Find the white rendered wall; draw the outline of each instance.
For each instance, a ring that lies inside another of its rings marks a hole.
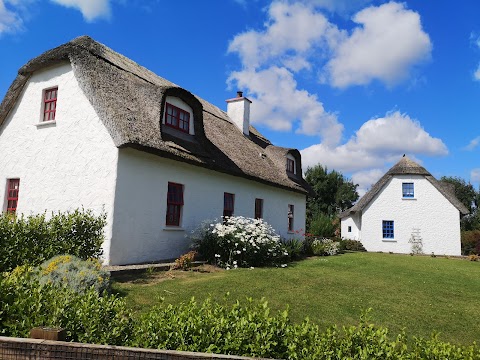
[[[359,240],[360,238],[360,228],[361,230],[360,220],[359,216],[356,214],[351,215],[353,216],[349,216],[341,219],[341,237],[346,239],[355,240]],[[349,232],[347,227],[351,227],[351,231]]]
[[[110,225],[112,220],[118,150],[115,146],[110,136],[80,88],[69,63],[65,63],[34,74],[27,83],[15,106],[0,129],[0,202],[1,210],[6,210],[6,186],[8,178],[20,178],[20,183],[17,213],[23,213],[27,215],[46,212],[71,210],[81,207],[94,210],[97,214],[106,211]],[[56,121],[47,125],[37,126],[42,116],[42,103],[43,89],[58,86]],[[111,227],[106,228],[106,238],[111,239]],[[109,239],[104,245],[105,255],[109,250]]]
[[[410,253],[412,248],[409,242],[413,229],[419,229],[423,245],[423,253],[428,254],[434,253],[440,255],[461,255],[460,232],[460,215],[458,210],[426,179],[422,176],[406,175],[397,175],[391,180],[363,211],[361,233],[361,240],[367,251],[378,251],[400,253]],[[383,239],[382,230],[382,220],[394,220],[394,239]],[[414,182],[414,199],[402,199],[402,182]]]
[[[186,236],[204,220],[219,218],[223,213],[224,191],[235,194],[235,215],[254,217],[255,198],[264,199],[263,208],[264,219],[283,237],[295,236],[287,232],[288,223],[287,218],[288,204],[294,204],[294,229],[305,228],[305,195],[261,184],[242,178],[224,174],[131,149],[119,149],[118,175],[114,215],[112,245],[110,263],[115,264],[135,263],[175,258],[189,250],[190,241]],[[184,204],[180,228],[165,226],[168,181],[184,184]]]

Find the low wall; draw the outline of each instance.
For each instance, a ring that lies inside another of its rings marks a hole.
[[[85,344],[35,339],[0,337],[0,360],[27,360],[80,359],[85,360],[89,359],[96,360],[135,360],[139,359],[144,360],[194,360],[209,359],[242,360],[255,359],[250,357],[243,357],[227,355],[223,355],[165,350],[157,350],[101,345]]]

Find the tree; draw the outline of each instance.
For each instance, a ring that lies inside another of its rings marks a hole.
[[[466,206],[470,213],[469,215],[463,217],[461,221],[461,226],[462,230],[480,230],[480,212],[478,211],[478,207],[480,204],[480,190],[476,191],[474,187],[463,179],[459,177],[448,177],[444,176],[439,179],[443,182],[453,185],[456,197]]]
[[[326,215],[333,219],[336,215],[352,206],[359,197],[357,190],[358,184],[355,184],[350,180],[345,177],[339,172],[334,170],[330,172],[320,164],[308,169],[305,174],[305,178],[314,191],[315,195],[307,197],[307,228],[311,223],[313,218],[317,217],[321,214]]]

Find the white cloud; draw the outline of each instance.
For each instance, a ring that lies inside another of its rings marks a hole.
[[[347,173],[382,167],[387,162],[397,161],[403,153],[411,155],[418,154],[432,156],[439,156],[448,154],[448,149],[440,139],[433,137],[423,129],[419,122],[397,111],[388,113],[382,118],[372,119],[364,123],[351,139],[344,144],[334,147],[323,144],[314,145],[302,150],[302,162],[306,168],[320,163],[334,169]]]
[[[334,37],[337,32],[336,27],[332,26],[324,15],[300,3],[290,4],[282,2],[273,2],[268,9],[268,20],[263,31],[250,30],[236,36],[229,44],[228,51],[238,53],[242,61],[243,66],[247,68],[257,68],[269,61],[275,61],[276,63],[291,62],[293,57],[288,54],[294,53],[295,62],[303,62],[305,66],[307,52],[311,51],[314,45],[319,45],[329,37]]]
[[[385,174],[385,170],[376,168],[368,170],[355,172],[352,176],[352,182],[360,186],[356,189],[361,197]]]
[[[263,31],[251,30],[238,35],[230,42],[228,51],[239,55],[244,69],[230,73],[228,80],[229,87],[236,86],[245,91],[254,102],[251,111],[252,123],[265,125],[275,130],[284,131],[291,131],[295,125],[297,133],[320,136],[327,144],[336,144],[340,141],[344,126],[338,122],[336,114],[327,112],[315,94],[299,88],[294,74],[303,69],[310,69],[311,64],[307,58],[318,48],[326,48],[341,35],[337,28],[328,22],[325,16],[300,3],[290,4],[282,2],[273,2],[268,10],[268,20]]]
[[[15,9],[15,6],[18,5],[16,2],[7,0],[0,0],[0,35],[4,33],[14,33],[23,29],[23,22],[17,9]],[[7,8],[7,4],[9,5]]]
[[[306,4],[311,6],[325,9],[333,13],[338,13],[341,15],[346,15],[350,13],[359,9],[372,1],[373,0],[302,0],[302,2]]]
[[[470,175],[471,179],[471,181],[476,182],[480,182],[480,168],[477,168],[472,170]]]
[[[474,47],[475,47],[478,49],[480,49],[480,35],[479,37],[478,33],[472,32],[470,35],[470,40]],[[480,64],[479,64],[473,75],[475,81],[480,81]]]
[[[324,0],[305,0],[291,3],[283,1],[273,1],[267,11],[267,20],[263,29],[246,31],[234,37],[228,46],[228,52],[237,54],[241,61],[242,69],[231,73],[227,81],[230,88],[235,86],[244,91],[254,102],[252,106],[252,123],[265,125],[275,130],[288,131],[294,130],[298,133],[320,136],[325,147],[337,146],[342,137],[344,126],[338,121],[336,112],[327,111],[318,96],[299,87],[298,78],[307,73],[321,73],[332,86],[342,87],[367,83],[376,78],[390,85],[404,78],[415,64],[430,57],[431,45],[428,35],[422,30],[419,16],[416,12],[406,9],[405,5],[391,2],[378,7],[370,7],[357,13],[353,19],[359,24],[350,35],[329,21],[325,15],[318,11],[319,6],[332,11],[369,2],[369,0],[359,0],[355,2]]]
[[[475,149],[476,147],[480,145],[480,136],[478,136],[470,141],[470,143],[463,149],[471,151]]]
[[[98,18],[109,18],[111,14],[110,0],[50,0],[53,2],[66,7],[70,7],[79,10],[82,14],[85,20],[89,22],[93,21]]]
[[[323,79],[336,87],[342,88],[354,85],[365,85],[374,80],[379,80],[391,86],[406,78],[415,65],[429,59],[431,55],[432,45],[428,34],[423,31],[419,14],[406,8],[403,3],[390,2],[377,7],[372,6],[357,13],[352,20],[359,25],[334,51],[334,56],[327,64]]]
[[[240,89],[247,88],[254,97],[254,103],[251,108],[251,118],[253,124],[264,124],[275,130],[284,131],[292,131],[292,123],[298,120],[299,126],[296,132],[304,134],[318,134],[327,144],[336,144],[340,141],[344,126],[338,122],[336,116],[325,111],[322,103],[313,95],[304,90],[298,90],[296,82],[291,72],[285,68],[273,67],[259,71],[251,70],[244,70],[230,74],[229,83],[235,81]]]

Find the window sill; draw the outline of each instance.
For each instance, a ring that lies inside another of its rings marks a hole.
[[[382,242],[395,242],[396,244],[397,240],[393,239],[382,239]]]
[[[33,125],[36,126],[37,128],[41,127],[45,127],[50,125],[54,125],[56,124],[56,120],[52,120],[48,121],[40,122],[36,124]]]
[[[161,230],[166,231],[184,231],[186,230],[182,227],[178,226],[166,226]]]
[[[413,197],[402,197],[402,200],[417,200],[417,198]]]
[[[287,231],[288,234],[295,234],[295,231]]]

